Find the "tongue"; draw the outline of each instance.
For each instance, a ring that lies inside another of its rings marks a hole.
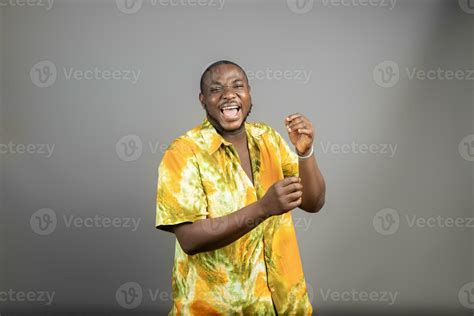
[[[232,119],[236,118],[238,111],[238,109],[227,109],[223,110],[224,119]]]

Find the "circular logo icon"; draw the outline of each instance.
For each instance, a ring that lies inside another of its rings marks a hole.
[[[126,309],[133,309],[137,307],[141,304],[143,297],[143,292],[141,286],[136,282],[128,282],[123,284],[117,289],[116,294],[116,300],[118,304],[122,307]]]
[[[37,63],[31,68],[30,73],[30,78],[33,84],[37,86],[42,88],[49,87],[55,83],[57,76],[57,71],[56,67],[54,63],[48,60],[44,60]]]
[[[459,301],[462,305],[468,309],[474,309],[474,282],[470,282],[461,287],[459,291],[458,296]]]
[[[288,7],[293,13],[298,14],[303,14],[307,13],[312,10],[314,4],[314,0],[287,0],[287,5]]]
[[[373,72],[373,78],[375,83],[380,86],[385,88],[389,88],[393,87],[398,83],[400,76],[399,68],[398,64],[392,61],[383,61],[374,67]]]
[[[143,0],[116,0],[116,3],[117,7],[122,13],[127,14],[132,14],[136,13],[141,9],[143,2]]]
[[[397,232],[399,228],[400,222],[400,218],[398,212],[395,210],[390,208],[386,208],[377,212],[373,218],[373,224],[374,228],[379,234],[386,235],[391,235]]]
[[[121,138],[116,144],[116,152],[119,158],[123,161],[127,162],[134,161],[140,158],[142,154],[143,150],[143,144],[141,138],[136,135],[130,134]]]
[[[30,226],[33,232],[40,235],[48,235],[54,232],[56,228],[57,224],[57,218],[56,214],[52,209],[46,208],[42,208],[33,213],[30,218]]]
[[[462,158],[468,161],[474,162],[474,134],[470,134],[472,135],[468,135],[462,139],[458,145],[458,150]]]
[[[458,2],[461,9],[466,13],[470,14],[474,14],[474,0],[459,0]]]

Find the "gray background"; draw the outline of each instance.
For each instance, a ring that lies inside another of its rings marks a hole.
[[[43,7],[5,5],[0,7],[0,144],[55,144],[51,158],[38,153],[0,153],[0,291],[55,291],[54,303],[6,301],[0,302],[1,316],[24,312],[106,312],[162,315],[170,309],[171,274],[175,237],[154,228],[157,169],[167,143],[202,121],[204,114],[197,99],[200,74],[209,63],[221,59],[232,59],[250,72],[271,71],[251,79],[254,108],[249,120],[267,122],[285,136],[283,118],[292,112],[303,112],[316,126],[316,157],[327,183],[327,201],[320,213],[313,215],[297,210],[293,211],[305,274],[315,309],[322,315],[367,313],[472,315],[457,297],[462,285],[474,281],[474,228],[410,227],[405,216],[473,218],[474,163],[463,158],[457,146],[466,135],[474,134],[473,80],[409,79],[406,69],[473,70],[473,14],[463,11],[457,1],[397,1],[394,8],[315,2],[311,11],[299,14],[292,11],[292,1],[225,1],[224,7],[156,4],[144,0],[141,9],[132,14],[122,13],[115,1],[55,1],[50,11]],[[63,71],[72,67],[81,70],[141,70],[139,81],[67,79]],[[67,227],[63,216],[141,219],[136,232],[126,227]],[[328,142],[340,145],[353,143],[398,145],[394,157],[381,153],[342,153],[324,149]],[[395,305],[379,300],[363,302],[352,299],[341,301],[323,297],[328,290],[341,294],[347,291],[368,292],[398,292]],[[143,290],[142,304],[132,309],[121,307],[115,291],[125,282],[137,282]],[[36,233],[29,221],[36,211],[48,207],[57,215],[57,228],[47,236]],[[390,235],[379,233],[372,221],[380,209],[394,208],[400,216],[399,230]],[[386,60],[395,62],[401,71],[398,82],[391,88],[379,87],[373,67]],[[55,63],[58,79],[48,87],[37,87],[29,71],[44,59]],[[129,162],[121,147],[132,134],[142,140],[141,152]],[[307,82],[297,79],[298,70],[312,74]],[[277,78],[271,73],[287,70],[287,78]],[[162,294],[155,301],[149,294],[149,290]]]

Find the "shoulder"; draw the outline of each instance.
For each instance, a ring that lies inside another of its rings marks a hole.
[[[178,137],[171,141],[166,151],[166,152],[171,151],[179,153],[188,153],[195,152],[199,151],[201,138],[199,126],[196,126]]]

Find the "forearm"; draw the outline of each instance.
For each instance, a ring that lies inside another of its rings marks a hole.
[[[323,206],[325,202],[325,192],[326,190],[325,181],[318,167],[315,156],[313,153],[309,158],[303,159],[299,159],[299,174],[303,188],[302,202],[300,208],[308,212],[318,212]]]
[[[174,227],[174,232],[181,246],[186,253],[190,255],[202,252],[214,250],[225,246],[235,241],[253,229],[266,219],[268,216],[259,202],[255,202],[237,211],[225,216],[220,217],[203,219],[192,223],[184,223]]]

